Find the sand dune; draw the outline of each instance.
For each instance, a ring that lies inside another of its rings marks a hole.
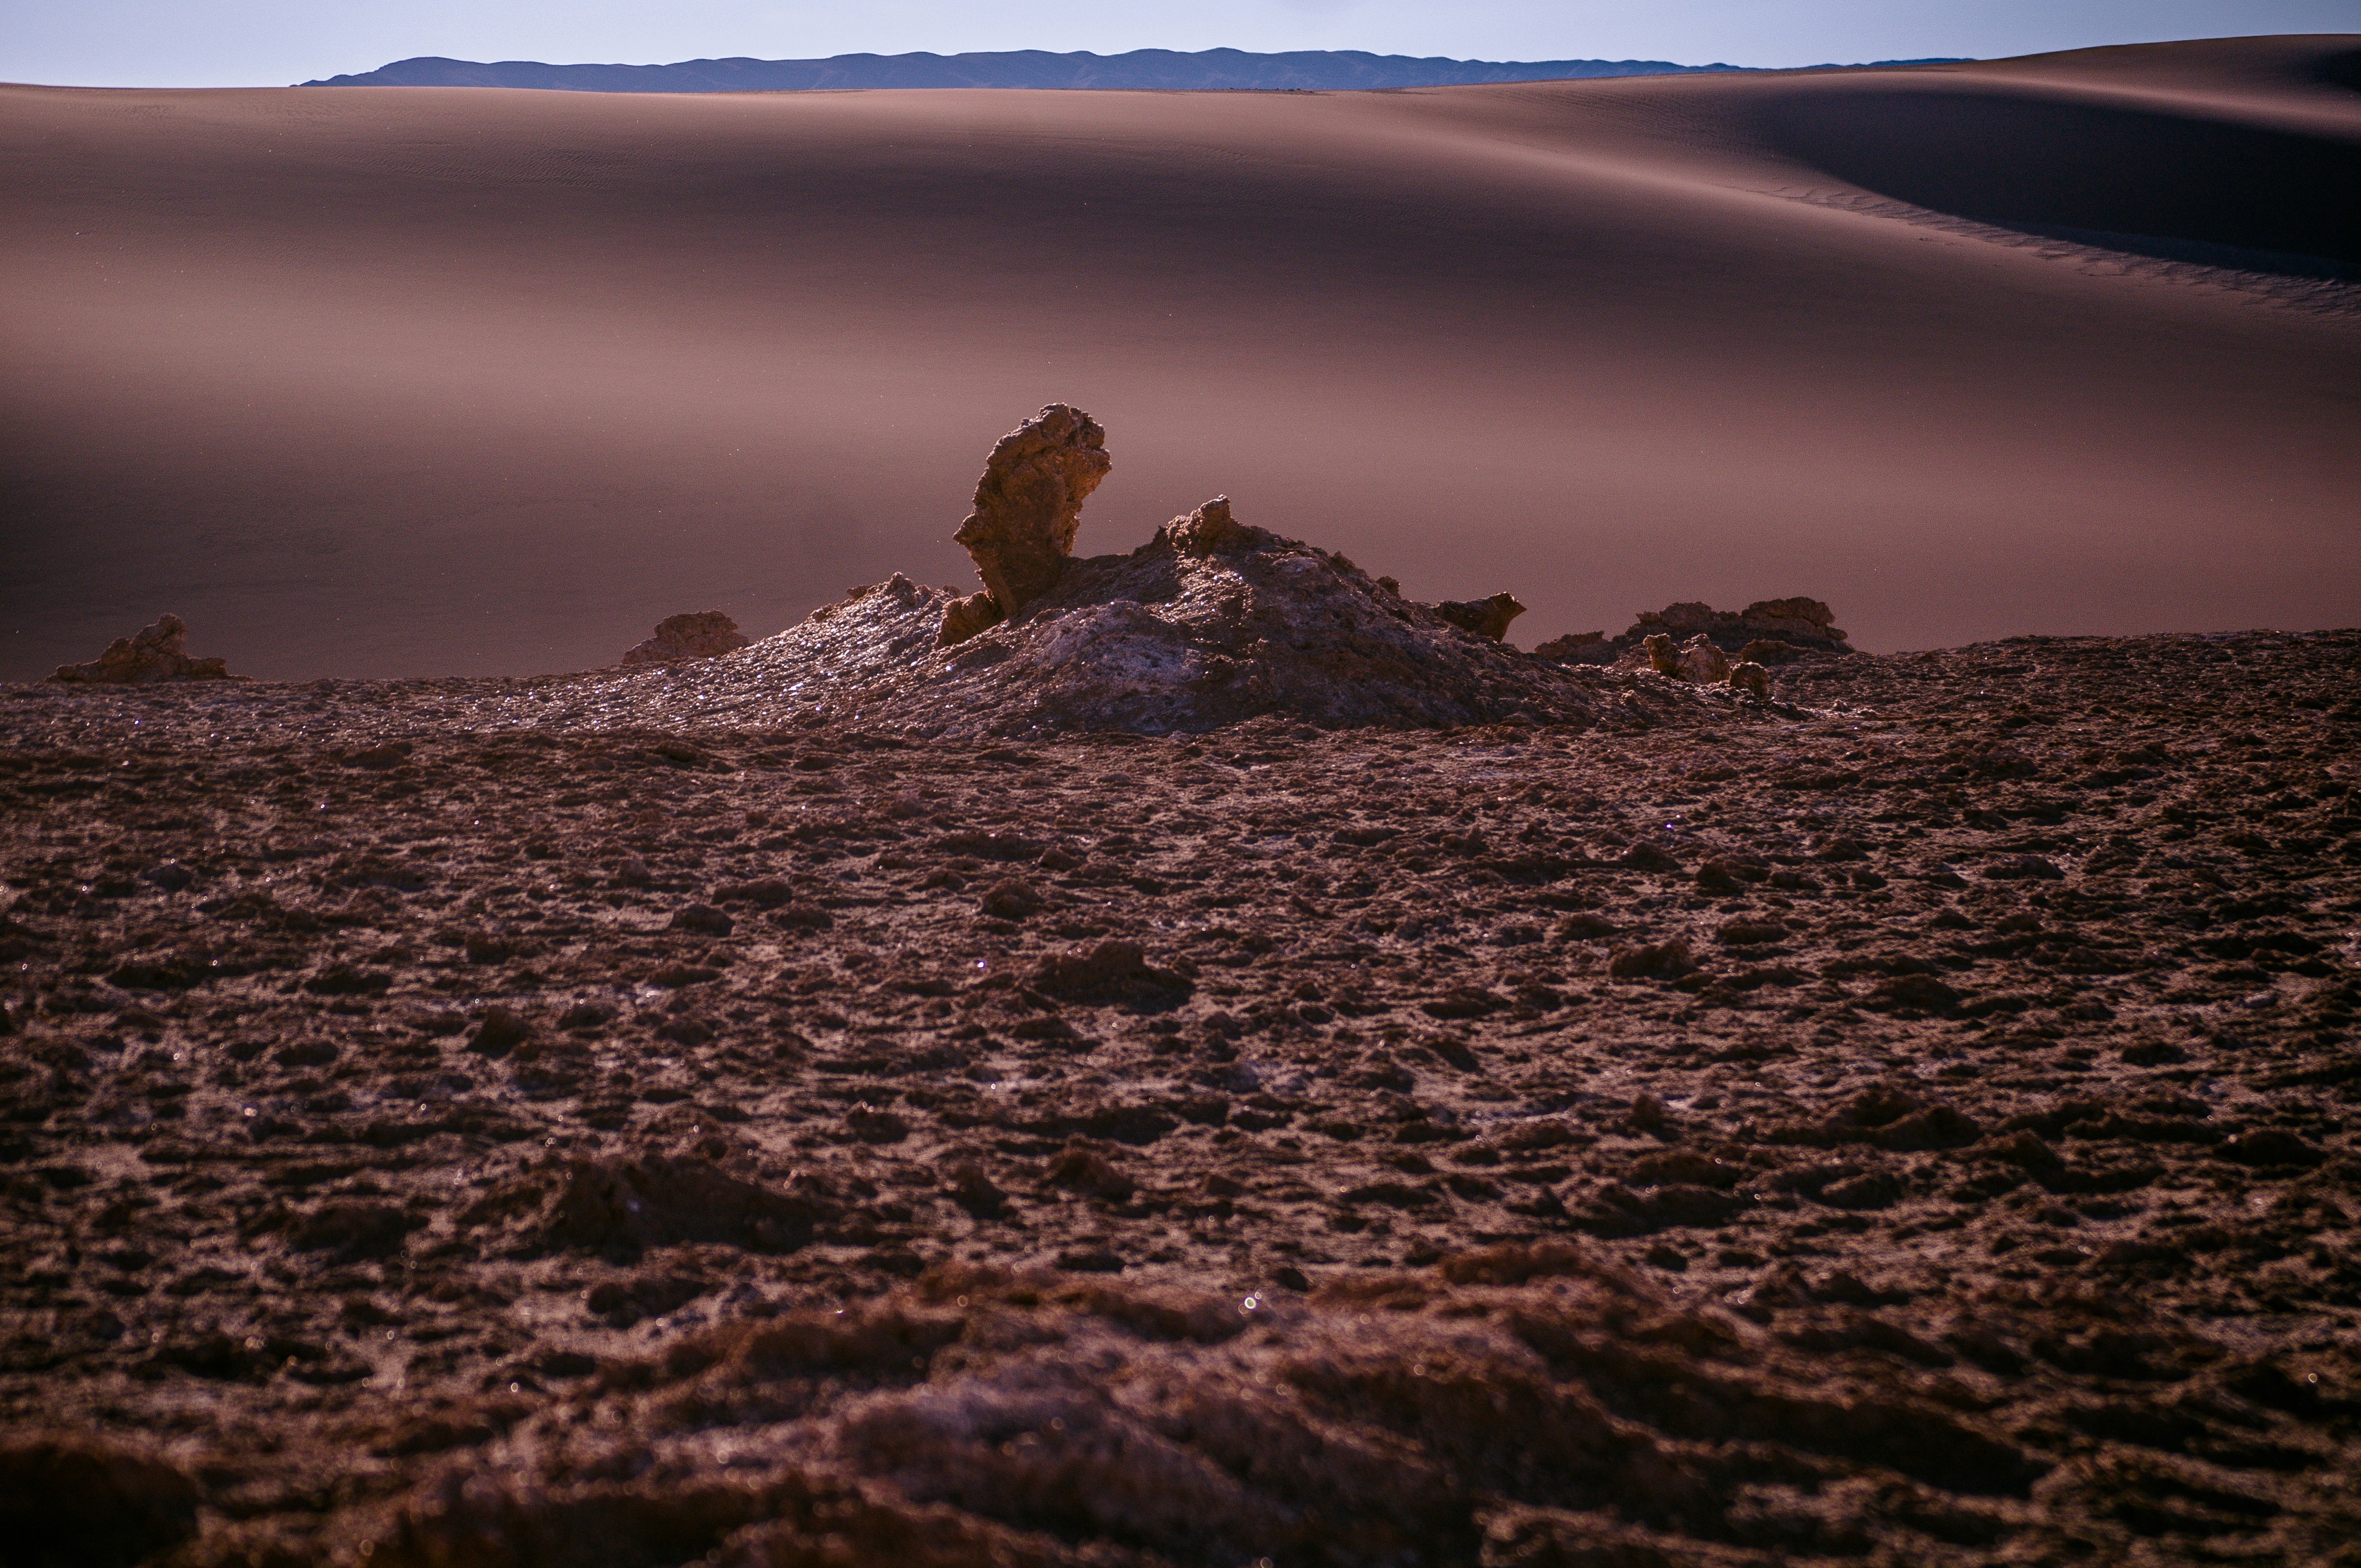
[[[1082,550],[1122,548],[1218,490],[1247,519],[1340,549],[1426,598],[1517,589],[1526,643],[1677,598],[1826,598],[1862,647],[1934,646],[1993,634],[2352,624],[2361,596],[2361,111],[2352,37],[2163,46],[1913,71],[1563,82],[1371,94],[925,92],[671,97],[412,88],[182,93],[0,89],[0,676],[30,678],[171,609],[235,668],[268,675],[524,672],[609,663],[665,613],[718,606],[758,635],[896,567],[947,584],[970,575],[950,536],[990,440],[1045,400],[1079,402],[1107,424],[1116,468],[1084,513]]]

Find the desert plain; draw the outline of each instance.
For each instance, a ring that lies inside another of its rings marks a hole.
[[[10,652],[0,737],[0,1553],[34,1563],[1214,1565],[2359,1563],[2361,632],[2354,630],[2357,214],[2354,40],[2273,38],[1916,71],[1339,94],[859,93],[638,100],[411,88],[186,95],[0,92],[12,203],[107,235],[10,228]],[[1046,588],[968,622],[955,527],[983,446],[1035,406],[1067,397],[1105,419],[1114,460]],[[168,609],[245,680],[37,681]],[[734,652],[611,667],[658,616],[722,603],[756,638]],[[1474,597],[1506,587],[1532,609],[1508,642]],[[1728,643],[1685,664],[1642,640],[1656,626]],[[797,460],[847,500],[797,513]]]

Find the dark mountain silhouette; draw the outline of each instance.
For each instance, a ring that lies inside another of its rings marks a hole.
[[[477,86],[607,92],[677,93],[921,87],[1212,90],[1326,90],[1375,89],[1741,71],[1722,62],[1695,67],[1668,61],[1579,60],[1526,62],[1499,62],[1370,54],[1363,51],[1297,51],[1264,54],[1219,48],[1194,53],[1146,49],[1111,56],[1033,50],[957,54],[851,54],[818,60],[708,59],[657,65],[588,64],[558,65],[532,61],[475,62],[427,56],[397,61],[370,71],[302,83],[307,86]],[[1944,62],[1915,60],[1877,62],[1887,65]]]

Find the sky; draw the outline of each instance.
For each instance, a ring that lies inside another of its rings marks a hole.
[[[704,57],[811,58],[847,52],[1238,48],[1252,50],[1339,49],[1494,60],[1643,59],[1773,66],[1935,56],[1990,58],[2106,44],[2259,33],[2361,32],[2361,0],[1104,0],[1089,5],[999,5],[975,0],[383,0],[365,5],[303,0],[0,0],[0,80],[78,85],[180,86],[275,85],[367,70],[414,55],[646,64]]]

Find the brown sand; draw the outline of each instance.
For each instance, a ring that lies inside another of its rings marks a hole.
[[[234,667],[264,675],[526,671],[608,663],[664,614],[719,607],[758,637],[894,567],[965,582],[949,532],[979,451],[1019,411],[1069,398],[1122,433],[1123,457],[1083,520],[1086,553],[1227,490],[1261,521],[1391,569],[1421,598],[1518,591],[1521,641],[1626,621],[1635,606],[1806,592],[1835,602],[1864,647],[1925,646],[2004,632],[2349,624],[2361,592],[2361,337],[2350,286],[2310,275],[2361,263],[2361,99],[2331,62],[2355,40],[2300,38],[2111,50],[1945,70],[1525,85],[1367,95],[936,93],[664,97],[398,88],[203,93],[0,90],[0,676],[35,676],[170,607]],[[2097,248],[2059,231],[2147,234]]]
[[[1208,736],[965,743],[847,726],[670,721],[662,698],[566,722],[569,680],[0,689],[0,1551],[12,1563],[523,1568],[1230,1568],[1259,1561],[1312,1568],[1786,1568],[1786,1564],[2356,1563],[2361,1457],[2358,633],[2013,641],[1920,656],[1833,656],[1778,671],[1779,707],[1708,708],[1653,675],[1582,674],[1597,689],[1665,688],[1593,724],[1324,733],[1266,718]]]

